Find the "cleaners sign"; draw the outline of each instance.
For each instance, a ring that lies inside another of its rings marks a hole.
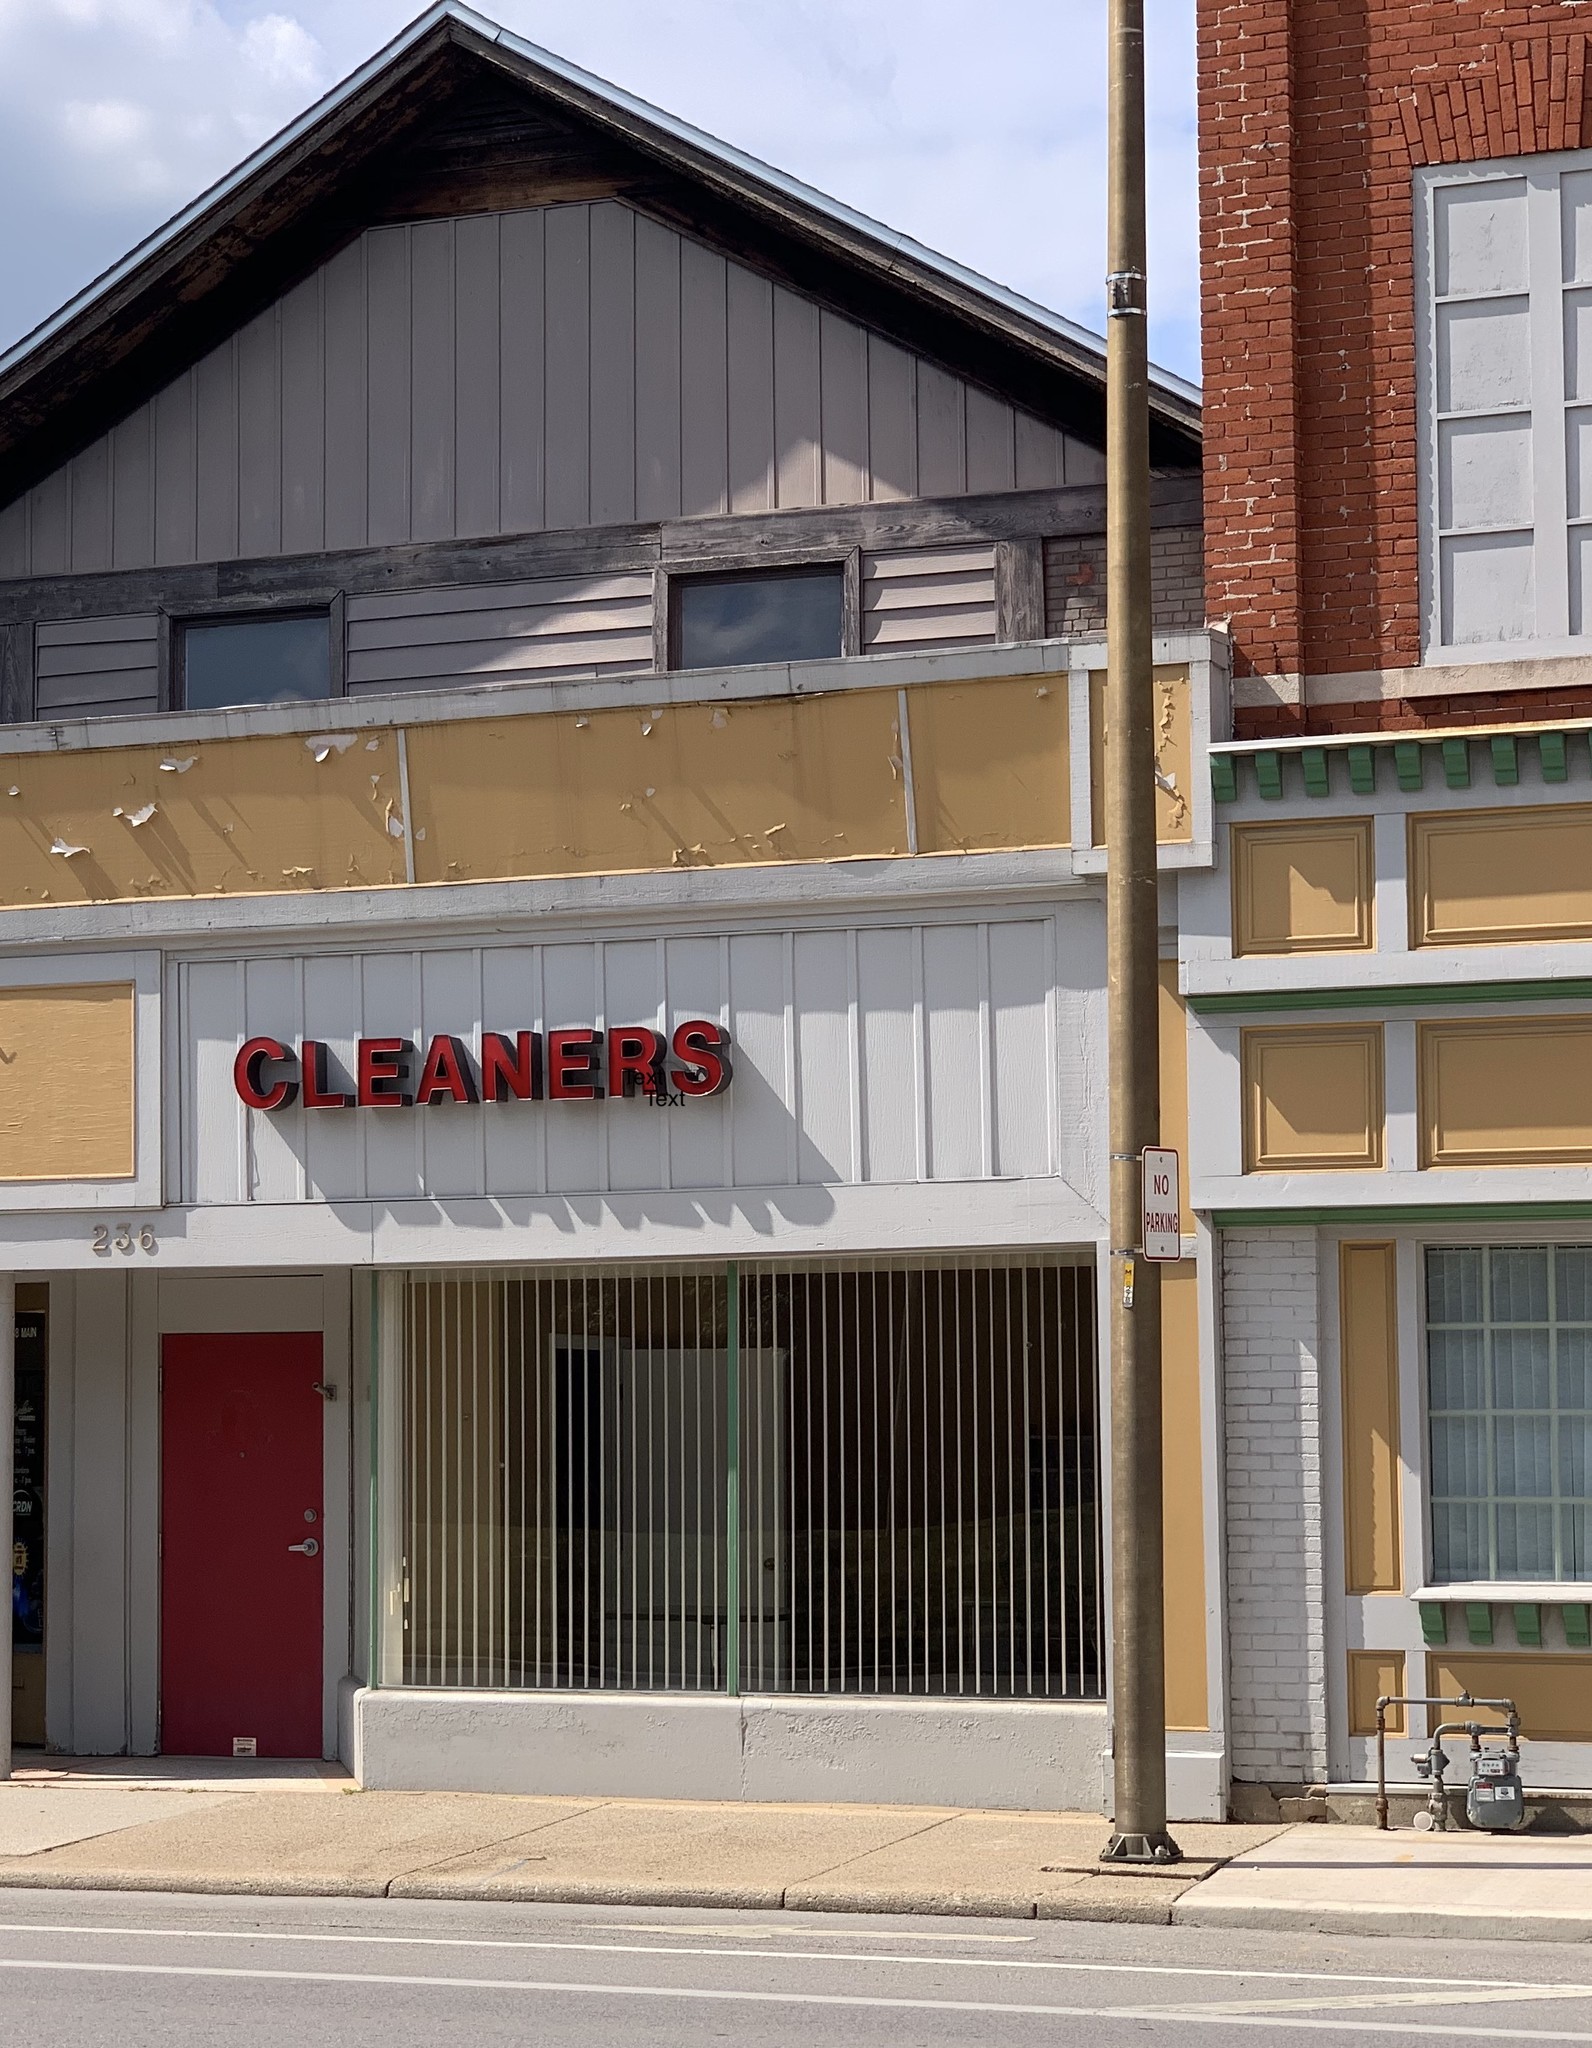
[[[339,1061],[326,1042],[306,1038],[296,1047],[269,1037],[253,1037],[239,1048],[232,1071],[238,1097],[251,1109],[276,1113],[298,1102],[311,1109],[387,1109],[517,1101],[586,1101],[638,1095],[661,1107],[723,1092],[732,1080],[728,1033],[711,1020],[691,1019],[677,1025],[670,1040],[652,1026],[576,1027],[550,1031],[482,1032],[474,1048],[456,1034],[432,1036],[423,1055],[415,1041],[401,1037],[359,1038],[351,1069]]]

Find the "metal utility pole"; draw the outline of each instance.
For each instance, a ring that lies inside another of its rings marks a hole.
[[[1128,1863],[1177,1861],[1181,1854],[1166,1829],[1160,1283],[1158,1269],[1138,1256],[1142,1213],[1141,1154],[1159,1143],[1158,1004],[1158,905],[1151,639],[1143,0],[1109,0],[1109,73],[1107,349],[1107,677],[1105,743],[1110,1116],[1111,1344],[1111,1527],[1114,1825],[1101,1860]]]

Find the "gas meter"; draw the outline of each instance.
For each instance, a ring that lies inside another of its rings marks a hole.
[[[1520,1828],[1525,1820],[1524,1791],[1518,1770],[1518,1749],[1483,1750],[1477,1737],[1473,1736],[1472,1773],[1466,1800],[1466,1817],[1473,1827],[1496,1831],[1507,1831]]]
[[[1471,1774],[1465,1797],[1465,1818],[1470,1827],[1499,1833],[1523,1827],[1526,1819],[1524,1789],[1520,1774],[1520,1717],[1514,1700],[1478,1700],[1462,1692],[1456,1699],[1384,1696],[1377,1701],[1377,1826],[1385,1830],[1389,1820],[1385,1751],[1388,1709],[1395,1707],[1484,1707],[1504,1715],[1505,1727],[1473,1720],[1440,1721],[1431,1732],[1428,1747],[1412,1758],[1415,1774],[1431,1786],[1425,1805],[1413,1818],[1416,1829],[1444,1831],[1450,1824],[1445,1776],[1452,1760],[1441,1744],[1444,1734],[1463,1733],[1469,1740]],[[1484,1747],[1483,1738],[1502,1734],[1502,1746]]]

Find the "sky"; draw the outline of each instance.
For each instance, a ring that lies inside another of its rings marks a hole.
[[[1105,0],[480,0],[479,11],[578,64],[959,261],[1098,331],[1104,270]],[[0,0],[0,349],[6,348],[375,51],[422,9],[415,0]],[[1198,378],[1193,0],[1148,0],[1151,350],[1159,364]]]

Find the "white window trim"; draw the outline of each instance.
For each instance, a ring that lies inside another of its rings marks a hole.
[[[1574,635],[1569,630],[1568,508],[1564,422],[1563,320],[1541,317],[1543,300],[1562,301],[1559,181],[1566,172],[1592,170],[1592,151],[1585,150],[1416,169],[1413,186],[1420,599],[1423,663],[1461,665],[1589,652],[1592,634]],[[1549,621],[1549,630],[1528,638],[1449,645],[1441,639],[1436,402],[1435,193],[1442,187],[1509,180],[1526,182],[1530,247],[1527,284],[1531,306],[1533,508],[1533,561],[1538,617]],[[1552,431],[1543,431],[1544,409]],[[1558,546],[1544,545],[1556,533]]]

